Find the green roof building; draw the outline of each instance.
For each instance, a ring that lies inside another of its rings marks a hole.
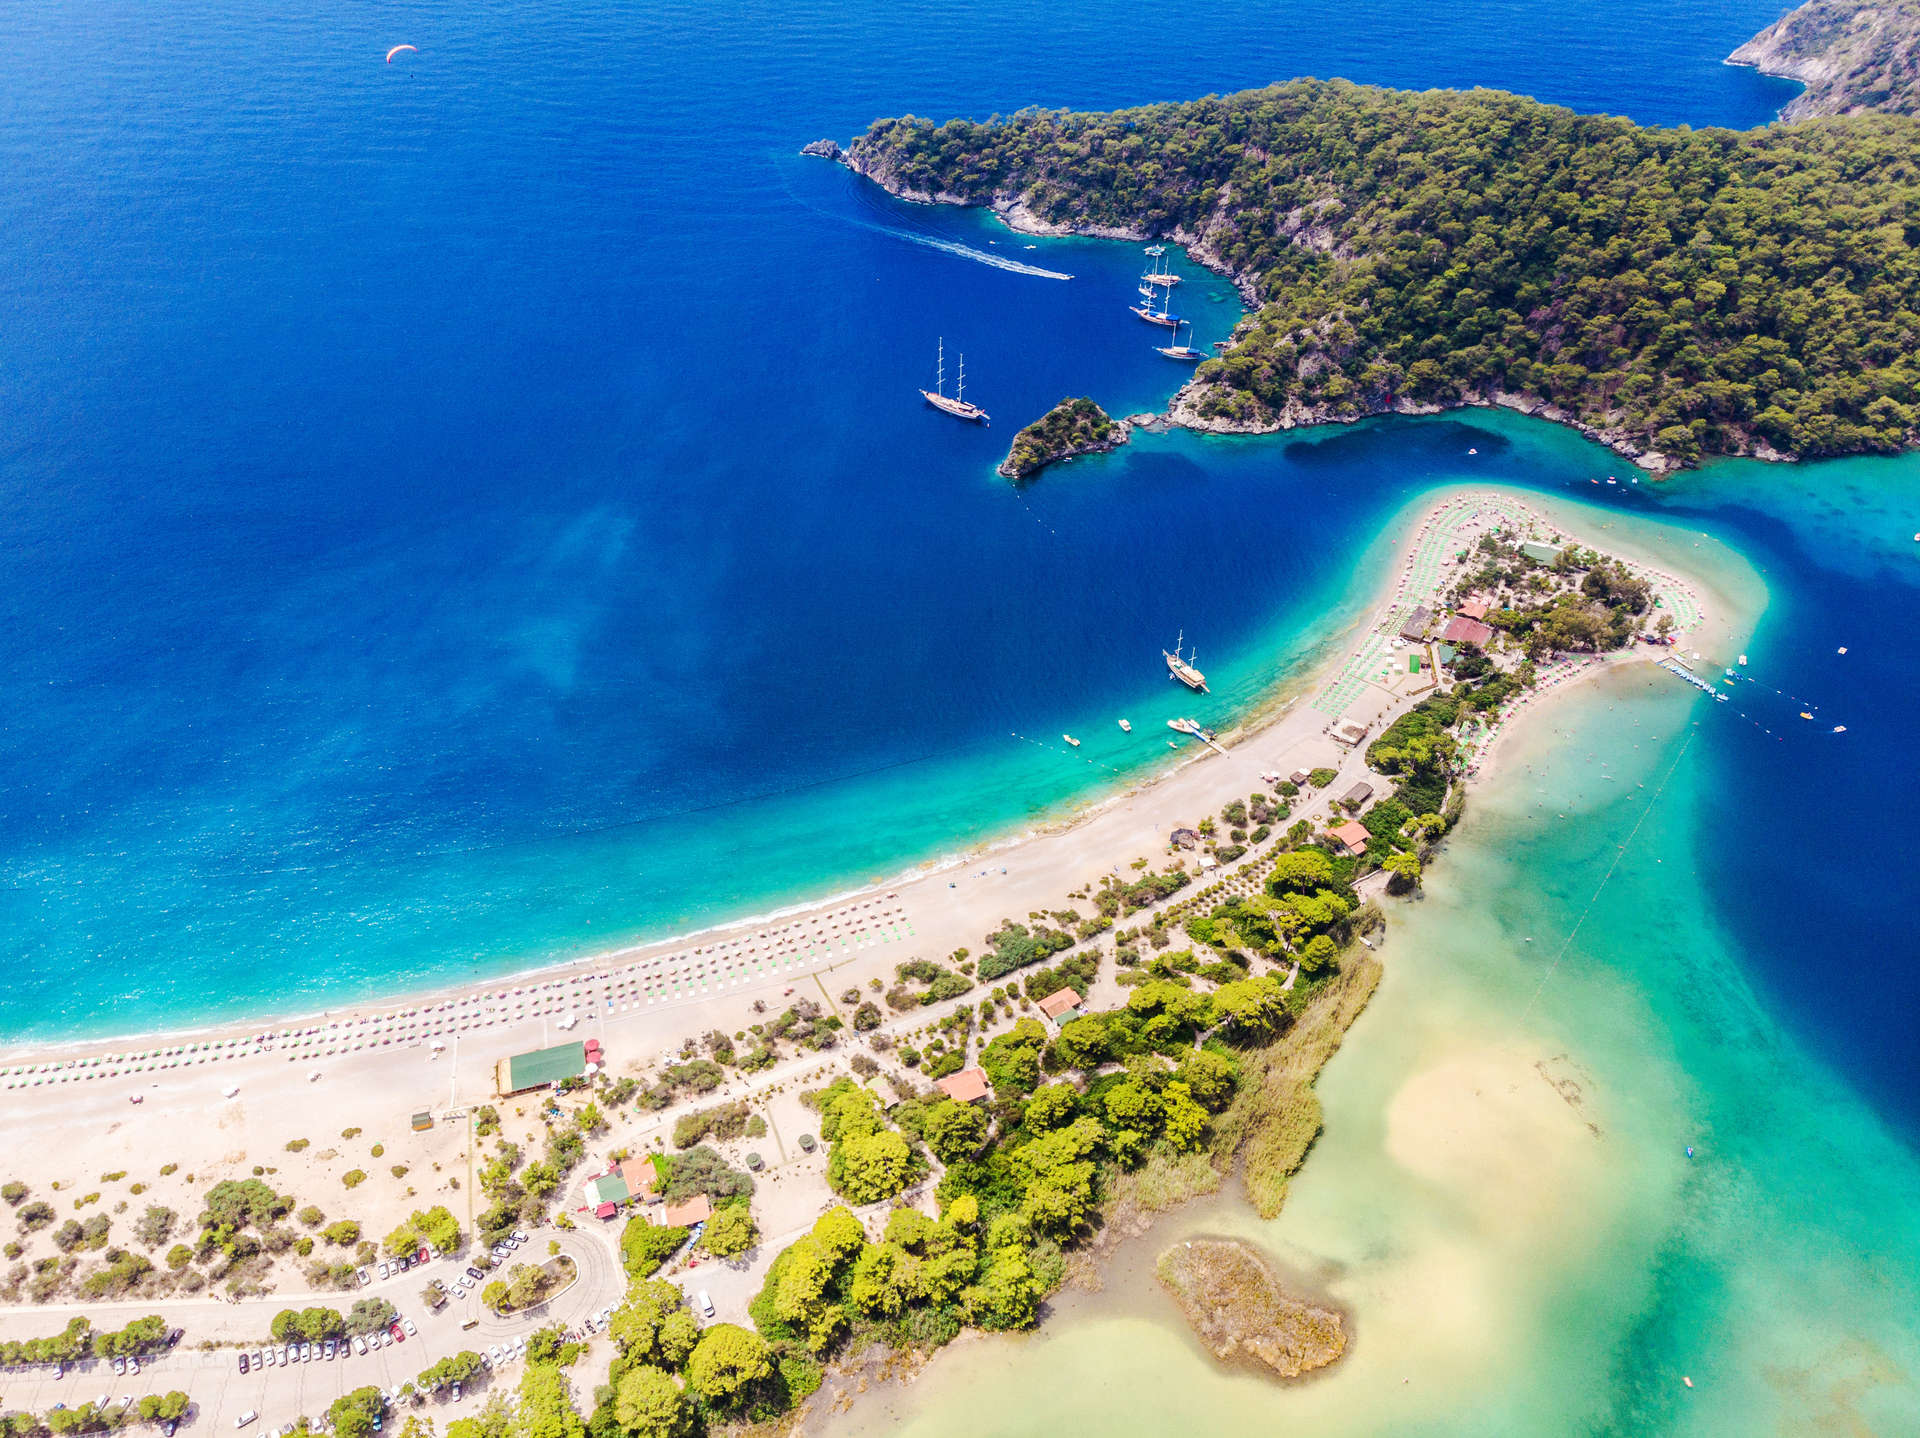
[[[1536,563],[1549,565],[1558,563],[1564,551],[1560,547],[1539,542],[1526,542],[1519,546],[1522,553]]]
[[[550,1086],[565,1079],[583,1077],[587,1067],[584,1042],[574,1042],[515,1055],[501,1060],[496,1069],[496,1088],[500,1097],[507,1097],[530,1090]]]
[[[627,1184],[618,1174],[609,1174],[589,1181],[586,1187],[586,1199],[588,1207],[596,1210],[607,1204],[621,1204],[629,1202],[632,1196]]]

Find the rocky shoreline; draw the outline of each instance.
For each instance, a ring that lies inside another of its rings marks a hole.
[[[1752,67],[1767,75],[1798,81],[1806,88],[1781,111],[1782,121],[1877,111],[1911,114],[1920,109],[1920,5],[1906,0],[1810,0],[1737,48],[1727,59],[1730,64]]]

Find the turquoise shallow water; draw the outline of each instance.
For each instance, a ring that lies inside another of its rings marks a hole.
[[[1024,1434],[1075,1424],[1127,1436],[1186,1428],[1398,1434],[1592,1434],[1910,1433],[1920,1422],[1920,1174],[1908,1141],[1800,1041],[1713,894],[1714,851],[1726,802],[1713,736],[1730,714],[1644,669],[1561,700],[1505,753],[1417,902],[1393,910],[1383,989],[1321,1080],[1327,1126],[1278,1221],[1262,1225],[1236,1202],[1176,1214],[1114,1266],[1106,1294],[1064,1298],[1062,1320],[1035,1338],[962,1347],[909,1389],[857,1408],[853,1433]],[[1330,1376],[1284,1388],[1223,1369],[1198,1349],[1143,1270],[1159,1243],[1226,1230],[1263,1244],[1300,1284],[1341,1304],[1353,1319],[1354,1350]],[[1701,568],[1757,608],[1764,578],[1718,544],[1669,529],[1660,551]],[[1855,555],[1870,547],[1871,512],[1828,515]],[[1750,642],[1758,650],[1778,621],[1767,619]]]

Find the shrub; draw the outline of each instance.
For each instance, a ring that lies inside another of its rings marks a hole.
[[[353,1169],[342,1175],[343,1185],[350,1190],[365,1182],[367,1177],[364,1171],[357,1169]]]
[[[681,1248],[687,1240],[689,1231],[684,1228],[651,1225],[644,1217],[636,1216],[629,1219],[622,1234],[621,1247],[623,1262],[630,1280],[647,1279]]]

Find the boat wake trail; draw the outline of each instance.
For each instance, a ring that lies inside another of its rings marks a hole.
[[[884,234],[1013,273],[1048,279],[1064,281],[1074,278],[1071,274],[1053,271],[973,248],[957,242],[880,225],[862,225]]]
[[[866,219],[823,207],[803,197],[789,185],[788,196],[804,208],[830,219],[902,241],[932,249],[1008,272],[1058,281],[1072,280],[1072,275],[1029,264],[986,250],[980,249],[940,236],[872,219]],[[864,208],[875,209],[870,202]]]

